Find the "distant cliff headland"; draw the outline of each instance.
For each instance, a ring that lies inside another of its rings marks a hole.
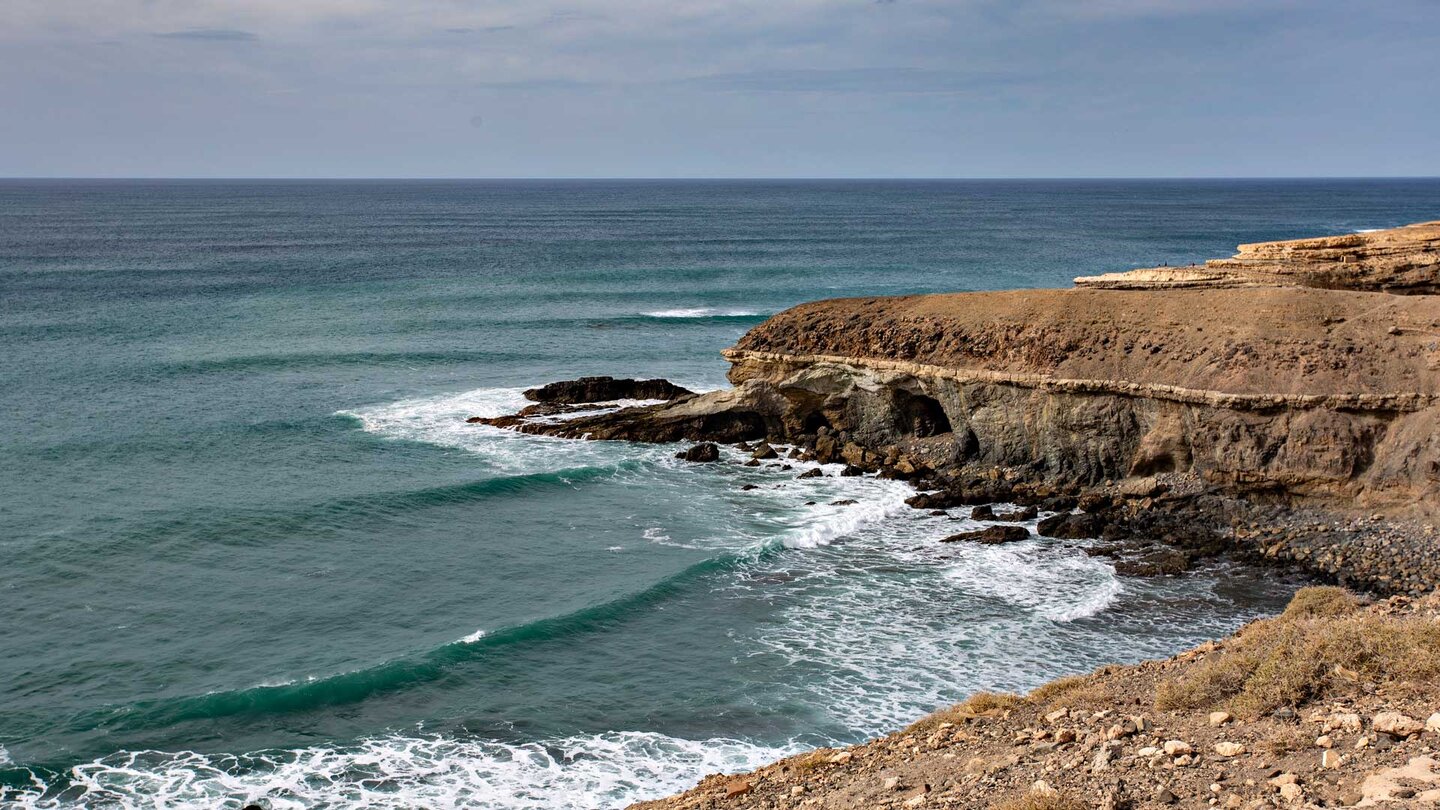
[[[1440,582],[1440,221],[1382,231],[1242,246],[1231,259],[1078,278],[1075,288],[834,300],[800,305],[770,318],[725,352],[734,388],[697,395],[652,381],[582,380],[538,391],[539,404],[513,416],[473,420],[529,432],[579,438],[699,442],[681,455],[700,463],[720,458],[714,443],[736,443],[755,465],[794,459],[844,464],[843,472],[908,479],[918,488],[910,505],[944,515],[962,507],[987,527],[947,538],[956,542],[1004,543],[1027,539],[1033,519],[1041,537],[1098,539],[1088,552],[1114,559],[1117,572],[1140,577],[1181,573],[1198,558],[1223,554],[1288,566],[1390,601],[1370,608],[1337,591],[1305,591],[1287,617],[1256,625],[1222,644],[1167,661],[1110,670],[1029,696],[983,698],[867,746],[782,763],[742,779],[716,779],[658,807],[971,807],[1330,806],[1440,800],[1440,763],[1428,758],[1440,732],[1440,702],[1440,621],[1433,601],[1414,603]],[[665,399],[661,404],[586,412],[583,404],[625,398]]]

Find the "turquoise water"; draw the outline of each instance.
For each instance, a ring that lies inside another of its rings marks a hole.
[[[800,301],[843,295],[1065,285],[1074,275],[1227,255],[1238,242],[1385,227],[1440,216],[1440,181],[974,182],[0,182],[0,729],[0,803],[24,807],[351,806],[610,807],[684,787],[708,772],[754,765],[803,746],[862,740],[978,689],[1021,689],[1105,662],[1167,654],[1280,606],[1294,584],[1238,566],[1218,566],[1178,580],[1123,580],[1071,544],[1040,542],[977,549],[935,543],[964,525],[904,508],[905,485],[870,479],[793,479],[795,472],[675,462],[672,448],[558,441],[463,424],[464,417],[513,410],[523,386],[590,373],[663,376],[698,389],[724,385],[720,351],[766,315]]]

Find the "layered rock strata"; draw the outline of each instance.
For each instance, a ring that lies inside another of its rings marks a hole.
[[[1391,229],[1324,237],[1240,245],[1234,257],[1208,261],[1201,267],[1158,267],[1075,279],[1076,286],[1107,289],[1171,289],[1195,287],[1290,286],[1431,294],[1440,293],[1440,220]]]

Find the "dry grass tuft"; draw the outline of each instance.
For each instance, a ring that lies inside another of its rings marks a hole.
[[[1089,675],[1079,675],[1060,678],[1044,684],[1030,692],[1026,697],[1027,701],[1039,705],[1045,705],[1058,701],[1062,696],[1066,696],[1091,686],[1094,679]]]
[[[1044,793],[1032,791],[1026,794],[1011,798],[993,806],[991,810],[1087,810],[1089,805],[1071,796],[1060,793]]]
[[[1157,691],[1156,706],[1162,710],[1195,710],[1225,707],[1238,716],[1252,719],[1278,708],[1351,692],[1364,682],[1396,684],[1415,691],[1440,688],[1440,624],[1421,616],[1382,616],[1360,612],[1356,600],[1339,588],[1308,588],[1300,591],[1282,616],[1252,623],[1220,651],[1178,676],[1162,683]]]
[[[828,763],[829,758],[837,752],[833,749],[823,748],[800,754],[783,763],[789,768],[801,773],[807,772],[821,765]]]
[[[958,724],[982,716],[995,716],[1014,708],[1024,702],[1021,697],[1013,694],[1003,693],[980,692],[952,707],[935,712],[920,719],[906,729],[904,733],[914,733],[927,731],[947,722]]]

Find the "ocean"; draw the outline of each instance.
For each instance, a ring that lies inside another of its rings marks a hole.
[[[1077,275],[1230,255],[1236,243],[1387,227],[1440,216],[1440,181],[755,181],[507,182],[29,181],[0,181],[0,793],[4,807],[615,807],[685,788],[709,772],[744,769],[808,747],[859,742],[979,690],[1020,690],[1101,664],[1170,654],[1280,608],[1297,582],[1229,562],[1170,579],[1121,579],[1077,542],[1035,540],[996,548],[936,542],[973,524],[906,508],[909,485],[870,478],[795,479],[796,470],[682,463],[672,447],[578,442],[513,434],[463,421],[520,407],[524,387],[589,374],[667,378],[698,390],[725,385],[720,351],[770,314],[802,301],[838,296],[1064,286]]]

